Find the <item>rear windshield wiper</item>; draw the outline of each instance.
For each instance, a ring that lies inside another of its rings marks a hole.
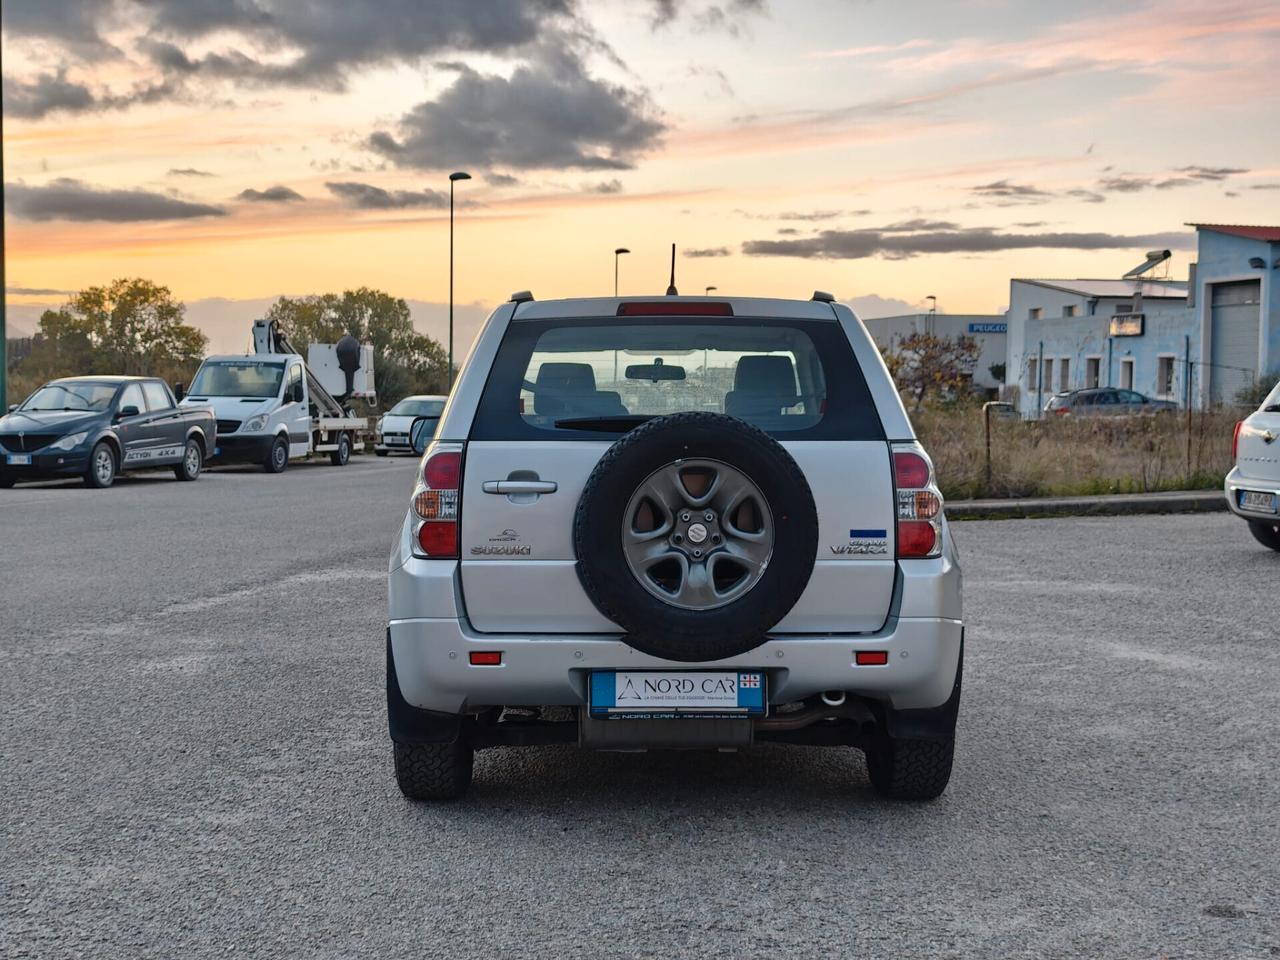
[[[652,419],[654,415],[640,415],[626,415],[564,418],[555,420],[553,425],[557,428],[572,429],[607,432],[626,432]]]

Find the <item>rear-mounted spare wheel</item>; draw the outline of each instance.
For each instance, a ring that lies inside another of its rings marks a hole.
[[[585,591],[600,612],[626,630],[628,644],[655,657],[684,662],[714,661],[744,653],[760,645],[768,631],[791,610],[807,585],[816,556],[818,524],[813,495],[800,469],[788,453],[766,433],[740,419],[712,413],[683,413],[653,419],[620,438],[598,462],[584,489],[574,520],[578,572]]]

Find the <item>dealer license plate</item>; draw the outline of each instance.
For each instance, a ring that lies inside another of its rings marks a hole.
[[[1273,513],[1277,512],[1276,496],[1272,493],[1253,491],[1241,491],[1239,505],[1241,509],[1259,512]]]
[[[762,671],[724,671],[710,672],[678,671],[595,671],[590,674],[590,712],[592,716],[614,718],[689,717],[693,718],[759,716],[766,714],[766,680]]]
[[[12,466],[15,465],[29,465],[33,462],[30,454],[11,454],[7,456],[7,464]]]

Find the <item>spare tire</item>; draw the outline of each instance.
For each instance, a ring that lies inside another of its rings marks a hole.
[[[792,609],[808,583],[817,552],[818,522],[812,492],[794,459],[765,432],[737,418],[712,413],[682,413],[652,419],[619,439],[599,461],[588,480],[576,510],[574,531],[578,573],[585,592],[602,614],[625,629],[629,645],[652,656],[683,662],[713,661],[742,654],[762,644],[766,633]]]

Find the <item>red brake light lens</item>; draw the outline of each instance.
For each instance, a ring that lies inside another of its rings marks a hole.
[[[926,460],[918,454],[904,451],[894,453],[894,464],[896,485],[899,490],[906,489],[919,489],[928,486],[930,473],[929,466]]]
[[[1235,425],[1233,435],[1231,450],[1231,455],[1233,460],[1237,459],[1238,453],[1239,437],[1245,421],[1238,421]]]
[[[731,303],[722,302],[653,301],[655,302],[626,302],[619,305],[616,316],[734,316]]]
[[[454,558],[458,557],[457,524],[453,521],[425,521],[418,532],[418,542],[424,553],[431,558]]]
[[[855,651],[855,663],[860,666],[871,665],[887,665],[888,661],[888,651]]]
[[[475,666],[499,666],[502,662],[502,653],[499,651],[473,651],[469,653],[469,664]]]
[[[433,490],[457,490],[461,467],[461,453],[454,451],[443,451],[434,454],[427,460],[423,472],[426,485]]]
[[[937,541],[937,534],[933,522],[922,520],[906,520],[898,522],[897,528],[899,556],[903,558],[926,558],[933,550]]]

